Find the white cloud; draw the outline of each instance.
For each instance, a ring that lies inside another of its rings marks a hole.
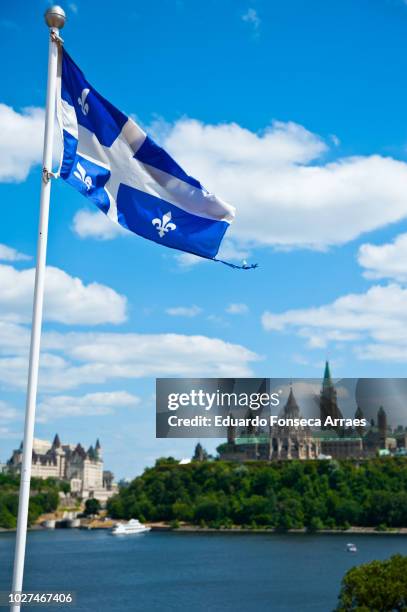
[[[44,113],[43,109],[30,107],[23,109],[21,113],[6,105],[0,103],[0,181],[8,182],[25,180],[32,166],[40,161],[41,157],[43,137]]]
[[[254,133],[236,124],[206,125],[193,119],[183,119],[162,130],[161,143],[189,173],[198,177],[206,187],[237,207],[237,217],[227,235],[241,248],[252,246],[305,247],[320,249],[345,243],[364,233],[403,219],[407,214],[407,163],[378,155],[346,157],[325,164],[323,157],[329,150],[328,144],[317,135],[294,123],[275,122],[262,132]]]
[[[260,27],[261,21],[256,10],[252,8],[249,8],[243,15],[242,13],[241,19],[252,26],[254,30],[257,34]]]
[[[110,240],[122,235],[129,235],[129,232],[125,230],[122,226],[112,221],[103,213],[97,210],[93,211],[82,209],[75,214],[73,221],[73,231],[81,238],[94,238],[100,240]]]
[[[242,303],[232,303],[226,308],[226,312],[230,314],[236,314],[238,315],[243,314],[247,314],[249,310],[248,306],[246,304]]]
[[[373,279],[390,278],[402,282],[407,281],[407,232],[396,237],[393,242],[381,245],[363,244],[360,248],[358,254],[358,261],[361,266],[366,269],[364,273],[364,277]]]
[[[246,164],[251,171],[255,167],[261,169],[275,167],[283,167],[287,165],[309,163],[328,150],[326,143],[319,137],[298,124],[291,122],[286,123],[275,121],[261,133],[252,132],[235,123],[212,125],[203,123],[193,119],[185,118],[178,121],[169,128],[164,129],[164,144],[169,147],[177,158],[181,158],[184,165],[204,168],[206,161],[208,170],[218,167],[221,172],[226,168],[232,169],[236,168],[235,179],[240,180],[239,171],[241,164]]]
[[[15,249],[7,246],[3,244],[0,244],[0,261],[9,261],[13,262],[18,261],[24,261],[32,259],[31,257],[26,255],[19,252]]]
[[[40,375],[40,386],[42,391],[51,392],[72,389],[84,384],[100,384],[119,379],[133,379],[142,377],[177,376],[191,377],[204,376],[252,376],[251,363],[259,360],[259,356],[243,346],[204,336],[191,336],[179,334],[96,333],[68,333],[44,332],[42,338],[42,349]],[[2,339],[9,342],[8,346],[2,343],[0,363],[0,381],[9,387],[24,389],[26,382],[28,351],[28,345],[24,351],[20,345],[21,337],[16,333],[17,337],[13,338],[13,331],[17,332],[19,326],[14,326]]]
[[[259,359],[256,354],[242,346],[214,338],[176,334],[99,333],[87,332],[56,333],[44,330],[42,337],[42,349],[40,369],[40,386],[43,392],[52,392],[74,388],[84,384],[98,384],[119,379],[130,379],[149,376],[251,376],[251,363]],[[26,384],[29,337],[29,329],[24,324],[30,321],[34,270],[17,270],[9,265],[0,265],[0,382],[9,388],[25,389]],[[80,279],[72,277],[60,269],[50,267],[46,274],[45,320],[73,324],[119,323],[125,320],[127,300],[109,287],[95,283],[85,285]],[[196,306],[174,308],[171,313],[186,316],[196,315],[200,309]]]
[[[407,357],[405,347],[407,343],[407,289],[395,284],[384,286],[373,286],[366,293],[344,295],[328,305],[304,309],[291,310],[281,313],[264,312],[262,319],[265,330],[293,333],[306,339],[310,348],[323,348],[330,342],[353,343],[358,356],[365,359],[387,359],[405,361]]]
[[[199,315],[203,310],[199,307],[195,305],[189,307],[183,306],[168,308],[166,309],[166,313],[171,316],[178,316],[191,318]]]
[[[17,324],[0,320],[0,355],[13,356],[17,354],[23,354],[27,352],[29,343],[30,335],[29,331],[27,328]]]
[[[373,343],[356,349],[356,353],[360,359],[383,362],[385,361],[399,363],[407,362],[407,349],[405,345],[397,345],[387,344]]]
[[[0,439],[21,439],[21,432],[13,432],[9,427],[1,426],[0,427]]]
[[[189,269],[193,267],[198,264],[207,262],[208,260],[186,252],[182,252],[174,256],[180,268]]]
[[[71,2],[68,6],[69,6],[70,11],[75,14],[79,13],[78,12],[78,7],[76,3]]]
[[[251,253],[247,248],[243,248],[239,245],[235,244],[231,239],[225,238],[221,245],[218,256],[218,260],[219,259],[227,261],[235,261],[241,263],[246,259],[250,257]]]
[[[340,141],[340,139],[335,134],[331,134],[330,137],[330,139],[334,146],[337,147],[341,144]]]
[[[94,364],[103,363],[112,368],[116,367],[127,376],[158,376],[165,373],[179,376],[207,372],[224,376],[224,372],[248,371],[248,363],[257,359],[256,355],[244,347],[215,338],[209,338],[205,336],[192,336],[177,334],[107,334],[91,333],[89,334],[68,334],[63,337],[56,335],[49,336],[45,344],[51,347],[55,341],[57,348],[61,342],[65,354],[74,359]]]
[[[114,391],[112,392],[103,392],[89,393],[82,396],[50,396],[43,398],[38,407],[38,420],[44,422],[58,418],[96,415],[100,416],[114,413],[117,408],[128,407],[136,407],[140,402],[140,398],[125,391]]]
[[[0,400],[0,439],[13,439],[19,437],[22,433],[17,433],[12,431],[9,426],[11,422],[15,422],[20,420],[23,416],[23,412],[18,410],[5,401]]]
[[[16,409],[8,403],[0,399],[0,422],[11,421],[20,418],[22,413]]]
[[[67,324],[82,324],[97,325],[103,323],[122,323],[126,318],[127,299],[109,287],[95,282],[85,285],[79,278],[71,276],[62,270],[54,267],[48,267],[46,271],[44,310],[45,320],[61,322]],[[0,265],[0,310],[3,320],[18,322],[30,321],[31,315],[35,269],[18,270],[8,265]]]

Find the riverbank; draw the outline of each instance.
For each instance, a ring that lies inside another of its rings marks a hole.
[[[196,525],[184,524],[175,527],[167,523],[145,523],[154,531],[174,531],[196,533],[244,533],[275,534],[301,534],[310,533],[308,529],[292,529],[284,531],[272,528],[250,528],[237,526],[233,527],[223,528],[201,527]],[[395,529],[395,528],[383,530],[371,527],[363,527],[353,526],[348,529],[334,529],[318,530],[311,533],[316,535],[334,535],[338,534],[342,535],[347,534],[364,535],[402,535],[407,536],[407,527]]]
[[[324,529],[311,532],[305,528],[301,529],[292,529],[284,531],[273,528],[252,528],[239,526],[214,528],[212,527],[203,527],[186,523],[175,526],[173,524],[162,522],[150,522],[145,524],[153,531],[161,532],[200,533],[244,534],[291,534],[295,535],[312,533],[314,535],[396,535],[407,536],[407,527],[399,528],[378,529],[373,527],[366,527],[352,526],[347,529]],[[126,521],[116,521],[109,519],[105,520],[91,519],[82,519],[78,525],[74,527],[64,526],[57,526],[56,529],[82,529],[91,531],[94,530],[110,530],[115,524],[124,522]],[[37,524],[32,526],[27,530],[31,531],[48,530],[44,525]],[[0,528],[0,533],[11,533],[17,531],[14,529],[8,529]]]

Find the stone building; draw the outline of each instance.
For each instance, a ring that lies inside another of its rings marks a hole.
[[[90,446],[86,451],[81,444],[62,444],[57,433],[52,442],[44,440],[34,439],[32,458],[32,476],[43,479],[52,478],[63,481],[69,482],[72,495],[85,499],[94,497],[103,503],[116,492],[117,488],[113,481],[113,474],[108,471],[104,472],[102,448],[98,439],[95,446]],[[7,465],[10,472],[18,474],[21,470],[22,454],[23,446],[21,442],[20,448],[14,451]]]
[[[319,399],[320,417],[323,429],[332,429],[339,430],[341,429],[328,425],[324,425],[327,417],[331,417],[334,419],[341,419],[343,416],[338,406],[337,393],[331,377],[329,362],[326,360],[324,375]]]
[[[351,430],[347,430],[339,435],[336,431],[323,428],[314,432],[314,438],[319,440],[321,457],[330,457],[336,459],[361,458],[366,455],[362,436],[357,431]]]
[[[269,459],[316,459],[320,453],[320,447],[319,440],[314,438],[311,429],[307,426],[280,426],[276,425],[270,429],[269,454]],[[282,411],[281,416],[285,419],[301,419],[302,417],[300,410],[291,387],[287,402]]]
[[[220,459],[232,461],[269,460],[312,459],[322,458],[345,459],[351,458],[360,459],[386,454],[401,454],[407,449],[407,430],[401,426],[393,433],[388,426],[386,412],[381,405],[377,413],[377,425],[373,422],[367,427],[347,427],[323,426],[328,416],[335,420],[343,418],[338,402],[337,393],[331,377],[329,363],[326,362],[320,395],[316,396],[322,425],[319,429],[305,426],[272,426],[268,430],[251,428],[239,432],[230,426],[227,433],[227,441],[218,448]],[[286,404],[279,416],[285,419],[302,419],[301,412],[291,387]],[[355,419],[363,419],[364,415],[360,407],[356,407]]]
[[[297,459],[316,459],[320,452],[320,445],[319,440],[314,438],[311,429],[305,426],[292,427],[276,425],[268,429],[256,429],[250,426],[237,435],[235,427],[229,427],[227,434],[227,445],[222,445],[220,454],[222,459],[233,461]],[[301,413],[291,387],[288,399],[279,416],[285,419],[302,419]],[[249,410],[245,418],[249,418],[255,414]]]

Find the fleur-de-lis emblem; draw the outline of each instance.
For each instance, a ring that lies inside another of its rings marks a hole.
[[[160,238],[164,237],[164,236],[168,231],[177,229],[174,223],[170,222],[172,217],[170,212],[163,215],[162,219],[156,218],[152,219],[152,224],[156,227]]]
[[[86,171],[84,167],[79,163],[81,162],[77,162],[76,169],[73,174],[77,178],[86,186],[87,192],[93,185],[92,180],[90,176],[86,175]]]
[[[89,110],[89,105],[86,101],[88,95],[90,91],[87,87],[86,89],[83,89],[80,97],[78,97],[78,104],[80,105],[82,112],[85,116],[88,114]]]

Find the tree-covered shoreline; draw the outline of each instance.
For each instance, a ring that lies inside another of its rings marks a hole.
[[[59,483],[52,479],[45,479],[33,478],[31,481],[31,489],[28,521],[29,525],[33,524],[41,514],[54,511],[58,508],[60,490],[66,490],[66,483]],[[0,474],[0,528],[7,529],[15,529],[17,522],[18,504],[20,480],[18,476],[4,474]]]
[[[251,528],[260,527],[280,530],[303,529],[314,531],[325,529],[345,529],[354,526],[382,529],[407,527],[407,460],[403,458],[379,458],[362,461],[295,461],[274,463],[254,462],[239,465],[220,461],[204,461],[181,465],[172,458],[158,460],[155,466],[146,470],[108,502],[108,513],[112,518],[123,519],[138,518],[143,521],[176,523],[181,522],[216,528],[242,526]]]

